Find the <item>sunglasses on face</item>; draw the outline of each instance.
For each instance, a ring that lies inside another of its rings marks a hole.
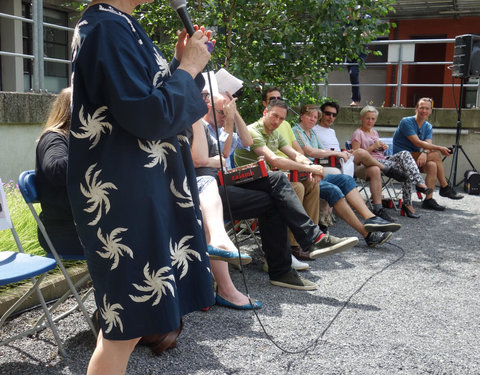
[[[204,100],[210,98],[210,93],[201,93],[202,99]]]
[[[281,96],[277,97],[271,96],[273,97],[269,97],[268,102],[269,102],[273,100],[282,100],[282,97]]]
[[[337,117],[337,113],[332,112],[328,111],[324,111],[323,114],[326,116],[333,116],[334,118]]]

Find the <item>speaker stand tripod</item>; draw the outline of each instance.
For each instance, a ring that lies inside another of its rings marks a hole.
[[[460,143],[459,145],[462,126],[461,115],[461,108],[462,110],[464,96],[463,91],[465,77],[461,78],[460,92],[459,107],[457,113],[457,119],[456,138],[455,145],[452,146],[452,164],[450,172],[449,181],[450,185],[452,188],[461,184],[464,180],[463,178],[457,185],[456,180],[458,159],[458,155],[459,149],[467,160],[472,168],[472,169],[476,171],[476,169],[470,159],[467,155]]]

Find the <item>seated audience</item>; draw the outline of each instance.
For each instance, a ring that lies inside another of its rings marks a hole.
[[[430,194],[434,191],[427,187],[423,178],[411,154],[406,151],[402,151],[393,155],[386,157],[385,150],[389,147],[380,140],[377,131],[373,128],[378,117],[378,110],[374,107],[370,106],[366,106],[360,111],[361,126],[353,134],[351,142],[353,151],[361,148],[367,151],[380,162],[387,166],[396,168],[401,170],[409,176],[409,180],[402,183],[402,208],[408,217],[413,218],[419,218],[420,216],[416,214],[412,204],[411,196],[413,183],[418,191],[425,194]]]
[[[301,181],[290,181],[300,201],[308,214],[315,224],[319,224],[320,214],[320,207],[319,186],[315,181],[308,179]],[[302,260],[309,260],[308,254],[305,254],[294,237],[291,231],[289,231],[289,239],[293,256]],[[267,108],[267,100],[281,100],[281,96],[278,88],[274,87],[265,90],[262,94],[262,104]],[[287,138],[286,135],[282,134],[287,143],[291,145],[289,141],[294,141],[295,137],[291,134],[291,138]],[[275,152],[278,156],[288,158],[279,148]],[[290,128],[290,124],[285,120],[283,120],[280,126]],[[259,124],[263,124],[263,117],[256,122]]]
[[[363,179],[369,181],[370,190],[373,204],[373,213],[389,221],[394,221],[383,208],[382,201],[382,188],[381,171],[387,176],[391,177],[401,182],[409,179],[404,173],[394,168],[387,167],[375,159],[366,151],[362,149],[358,149],[346,155],[354,156],[355,170],[355,176]],[[334,129],[332,129],[333,124],[339,112],[339,105],[334,102],[327,102],[321,105],[322,116],[319,123],[313,129],[324,148],[336,151],[341,151],[340,146]]]
[[[354,179],[350,176],[343,174],[326,174],[319,184],[320,188],[320,197],[326,201],[337,213],[344,221],[360,233],[365,240],[368,246],[373,247],[385,243],[392,235],[391,231],[395,231],[401,228],[400,224],[390,222],[374,215],[367,207],[358,190]],[[300,121],[293,129],[287,128],[282,128],[283,124],[278,128],[281,134],[286,133],[293,133],[300,147],[300,152],[308,151],[310,160],[313,161],[317,158],[323,158],[331,155],[331,151],[323,150],[321,145],[316,135],[312,130],[317,122],[320,111],[318,107],[314,105],[305,105],[301,108],[300,115]],[[363,225],[353,211],[352,207],[366,220]]]
[[[300,192],[303,192],[317,195],[315,201],[316,207],[310,206],[318,212],[319,194],[318,183],[324,176],[323,167],[319,165],[315,165],[307,158],[302,154],[294,150],[276,130],[285,119],[287,112],[286,103],[278,99],[270,101],[266,108],[262,119],[248,126],[251,135],[254,143],[250,148],[252,150],[236,150],[234,155],[236,164],[241,166],[255,161],[259,157],[263,157],[270,167],[286,171],[299,171],[308,172],[312,176],[301,182],[306,188]],[[276,154],[277,150],[281,150],[288,157],[281,157]],[[353,237],[348,241],[355,244],[359,241]],[[340,240],[331,236],[335,242]],[[301,200],[302,194],[297,194]],[[311,188],[314,183],[316,188]],[[315,219],[318,219],[318,214]]]
[[[316,284],[299,276],[293,268],[287,229],[291,230],[302,249],[309,253],[309,258],[313,259],[340,251],[355,246],[349,239],[337,239],[323,233],[318,226],[314,224],[305,211],[287,178],[282,172],[268,172],[267,177],[244,183],[240,185],[230,185],[221,187],[220,192],[224,209],[224,215],[228,215],[226,200],[227,193],[234,219],[258,218],[263,251],[268,265],[268,271],[271,284],[283,287],[301,290],[313,290],[317,288]],[[197,175],[206,175],[217,176],[217,168],[211,164],[220,162],[217,145],[217,141],[206,128],[208,147],[208,159],[193,157],[197,170]],[[208,113],[203,119],[204,125],[213,124],[214,111],[210,104]],[[215,110],[223,110],[218,100],[224,98],[215,98]],[[236,123],[237,127],[245,126],[243,121]],[[217,123],[225,120],[219,115]],[[245,132],[239,130],[238,133],[241,138]],[[223,149],[224,154],[230,154],[229,150]],[[242,139],[242,144],[248,144],[247,140]]]
[[[433,144],[433,126],[427,121],[432,112],[433,106],[433,101],[429,98],[420,98],[415,107],[415,116],[404,117],[401,121],[393,136],[393,154],[403,151],[410,151],[415,160],[420,171],[426,173],[426,184],[432,191],[427,194],[425,199],[422,204],[422,208],[433,210],[441,211],[445,210],[445,206],[439,205],[433,198],[433,192],[437,179],[440,185],[440,195],[451,199],[460,199],[464,196],[457,193],[447,182],[442,162],[441,155],[450,156],[450,150],[446,147],[440,146]]]

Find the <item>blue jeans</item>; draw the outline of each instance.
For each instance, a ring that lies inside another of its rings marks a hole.
[[[357,187],[357,185],[352,177],[344,174],[337,174],[335,175],[327,174],[324,179],[320,181],[320,198],[326,200],[331,207],[333,207],[335,203],[346,196],[349,192]]]

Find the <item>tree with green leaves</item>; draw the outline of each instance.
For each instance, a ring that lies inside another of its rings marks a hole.
[[[197,0],[186,5],[194,22],[213,30],[217,42],[210,65],[212,71],[223,67],[244,82],[244,90],[238,105],[247,122],[257,119],[262,108],[260,90],[266,86],[278,86],[282,88],[283,95],[289,99],[289,104],[294,106],[307,103],[319,103],[322,99],[317,86],[330,70],[337,69],[345,57],[352,58],[368,51],[366,44],[380,35],[388,33],[391,24],[382,20],[393,10],[394,0],[275,0],[263,1],[241,0]],[[165,0],[155,1],[137,8],[137,17],[151,38],[162,45],[162,51],[172,51],[176,38],[176,31],[182,27],[178,17]]]

